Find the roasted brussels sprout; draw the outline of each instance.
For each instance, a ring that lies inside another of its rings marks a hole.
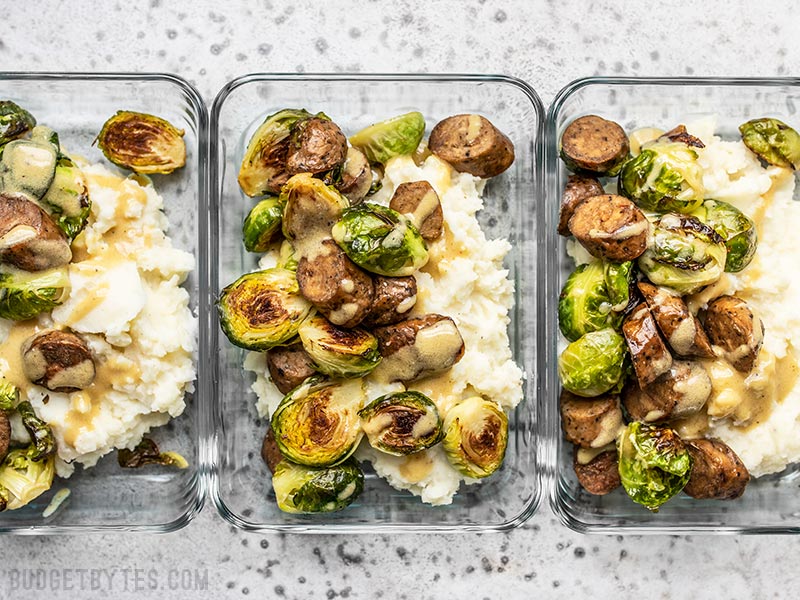
[[[284,204],[282,230],[285,237],[294,243],[300,257],[309,253],[304,250],[304,244],[312,243],[316,247],[320,239],[330,238],[331,229],[348,205],[347,199],[336,190],[308,174],[297,174],[288,180],[281,191],[280,200]]]
[[[354,452],[363,435],[358,414],[365,399],[362,379],[332,381],[323,376],[313,376],[283,398],[271,419],[271,426],[275,434],[276,441],[283,455],[292,461],[303,465],[317,467],[332,466],[343,462]]]
[[[442,422],[435,404],[424,394],[414,391],[407,391],[388,394],[377,398],[359,412],[363,429],[372,447],[389,454],[400,456],[415,453],[437,444],[443,437]]]
[[[38,454],[37,448],[33,445],[25,449],[18,449],[10,451],[0,466],[0,510],[15,510],[24,506],[48,490],[52,485],[55,472],[55,458],[53,454],[38,460],[32,457]]]
[[[422,114],[418,112],[411,112],[374,124],[361,130],[349,138],[351,144],[362,151],[371,163],[384,164],[393,157],[412,154],[419,146],[425,131],[425,120]]]
[[[474,396],[463,401],[450,409],[445,417],[443,426],[445,434],[442,444],[447,457],[453,467],[463,475],[474,478],[483,478],[492,474],[502,465],[508,441],[508,420],[506,415],[498,404],[478,396]]]
[[[627,261],[620,263],[609,261],[604,261],[603,266],[603,271],[608,297],[613,311],[620,312],[625,310],[628,306],[630,302],[630,286],[635,282],[634,267],[633,261]]]
[[[343,329],[333,324],[324,317],[319,315],[305,321],[298,330],[303,346],[319,372],[334,377],[348,378],[365,376],[375,368],[381,359],[377,338],[366,330],[358,329]]]
[[[15,320],[25,320],[52,309],[62,303],[66,298],[69,292],[69,276],[66,268],[59,268],[46,271],[30,272],[5,267],[0,273],[0,317]]]
[[[568,345],[559,358],[558,363],[559,377],[564,388],[578,396],[594,397],[614,389],[621,385],[625,372],[626,345],[623,337],[610,327],[596,331],[587,333],[577,340]]]
[[[704,194],[702,179],[702,170],[697,160],[698,154],[693,148],[679,142],[671,142],[660,139],[644,145],[640,155],[623,163],[619,176],[619,190],[621,194],[631,199],[642,209],[661,212],[671,211],[688,213],[697,208],[702,202]]]
[[[165,119],[149,114],[130,111],[119,111],[105,122],[96,140],[99,147],[108,160],[120,167],[128,168],[138,173],[149,174],[168,174],[185,165],[186,157],[186,147],[183,139],[184,131],[175,127]]]
[[[350,505],[363,491],[364,475],[357,463],[352,459],[341,464],[325,468],[311,468],[284,460],[277,464],[272,480],[278,506],[283,511],[289,513],[320,513],[338,511]]]
[[[157,465],[177,468],[182,469],[188,468],[188,463],[184,457],[180,454],[175,452],[161,452],[155,442],[148,438],[143,438],[133,450],[124,448],[118,450],[117,457],[119,466],[123,468],[138,468],[147,465]]]
[[[19,389],[12,383],[3,377],[0,377],[0,411],[11,411],[15,409],[19,400]]]
[[[45,127],[38,126],[33,129],[31,139],[20,139],[9,142],[2,148],[2,157],[0,157],[0,185],[3,191],[9,193],[18,193],[35,200],[41,199],[51,185],[54,178],[59,150],[57,138],[52,130]]]
[[[692,459],[682,440],[673,430],[665,427],[647,425],[634,421],[628,425],[618,441],[619,469],[622,485],[631,499],[654,512],[664,503],[682,490],[688,481],[691,473]]]
[[[605,277],[603,262],[597,260],[578,266],[569,277],[563,287],[559,298],[558,311],[559,326],[562,333],[569,341],[574,342],[586,333],[609,327],[618,330],[622,320],[622,314],[614,312]]]
[[[416,228],[406,217],[384,206],[369,203],[365,203],[345,210],[340,219],[332,228],[332,237],[352,261],[367,271],[388,276],[408,276],[428,262],[427,246]]]
[[[259,201],[249,212],[243,224],[243,241],[246,250],[250,252],[265,252],[281,228],[281,223],[283,211],[283,204],[279,197],[271,196]]]
[[[796,170],[800,169],[800,134],[791,127],[775,118],[758,118],[746,122],[739,127],[743,143],[760,158],[770,164]]]
[[[36,120],[29,112],[10,100],[2,100],[0,103],[0,146],[5,144],[28,133],[36,124]]]
[[[88,189],[84,175],[78,166],[67,155],[59,154],[56,165],[54,178],[52,183],[42,199],[41,203],[69,240],[73,239],[85,228],[91,209],[91,205],[88,195]]]
[[[294,272],[284,269],[274,268],[244,275],[222,290],[218,304],[218,308],[222,330],[233,344],[251,350],[265,350],[285,342],[295,336],[300,326],[309,315],[313,306],[299,294],[299,288]]]
[[[22,420],[23,425],[31,437],[32,442],[27,454],[33,461],[39,461],[55,453],[56,448],[55,441],[51,428],[48,424],[36,416],[32,406],[28,401],[18,403],[17,410]]]
[[[691,214],[714,230],[723,239],[727,252],[727,257],[725,263],[725,272],[738,272],[745,268],[751,261],[757,248],[757,231],[753,221],[735,207],[725,202],[714,200],[707,200]]]
[[[667,213],[659,218],[654,224],[650,244],[638,261],[638,266],[651,282],[671,288],[683,294],[690,294],[718,280],[724,271],[727,253],[723,239],[709,226],[704,224],[697,218],[687,215],[675,213]]]

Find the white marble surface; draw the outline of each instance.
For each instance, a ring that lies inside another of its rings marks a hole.
[[[169,71],[193,81],[209,104],[226,80],[250,71],[497,72],[523,77],[537,89],[546,105],[569,80],[590,74],[787,76],[800,74],[800,28],[794,2],[721,1],[713,14],[704,2],[636,3],[565,1],[501,0],[384,2],[240,1],[63,2],[7,3],[0,35],[0,70],[95,71]],[[637,597],[662,598],[684,596],[690,588],[695,598],[741,598],[790,597],[800,594],[797,571],[790,559],[800,544],[796,537],[585,537],[560,526],[545,505],[525,527],[507,534],[452,536],[265,536],[236,532],[208,506],[186,529],[172,535],[99,535],[64,538],[4,537],[0,563],[0,598],[242,598],[432,598]],[[46,579],[17,580],[23,569],[47,569]]]

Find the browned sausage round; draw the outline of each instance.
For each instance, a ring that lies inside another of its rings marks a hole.
[[[615,441],[618,432],[623,423],[622,413],[619,400],[616,396],[606,395],[593,398],[581,398],[563,389],[560,398],[560,408],[563,432],[566,439],[576,445],[588,448],[598,448]]]
[[[262,444],[261,452],[261,456],[270,471],[274,473],[276,465],[283,460],[283,456],[276,442],[273,430],[269,425]]]
[[[34,203],[22,196],[11,194],[0,194],[0,249],[0,261],[27,271],[39,271],[66,265],[72,258],[71,249],[66,237],[47,213]]]
[[[648,282],[639,282],[638,287],[646,301],[651,313],[663,335],[670,347],[677,355],[707,358],[713,358],[714,354],[709,340],[700,322],[689,310],[682,298],[664,288],[660,288]]]
[[[712,390],[710,377],[699,362],[676,360],[668,371],[643,389],[635,382],[628,382],[622,391],[622,403],[631,419],[643,422],[653,422],[687,417],[700,411],[708,399]]]
[[[561,138],[561,156],[567,166],[572,170],[583,170],[604,175],[622,163],[629,154],[630,148],[628,138],[621,126],[614,122],[607,120],[595,115],[588,115],[576,119],[567,126]]]
[[[568,224],[569,230],[591,255],[600,258],[620,262],[633,260],[640,256],[646,249],[649,224],[643,213],[629,200],[621,196],[608,194],[588,198],[576,207]]]
[[[22,344],[22,361],[25,374],[31,382],[57,392],[72,392],[86,388],[95,380],[95,366],[92,354],[86,342],[78,335],[70,332],[57,330],[45,330],[30,337]]]
[[[275,347],[267,351],[267,366],[272,380],[281,393],[286,394],[295,388],[316,372],[312,360],[301,344],[297,343],[289,346]]]
[[[622,331],[629,350],[634,368],[640,385],[644,387],[656,380],[661,375],[669,371],[672,364],[672,357],[664,342],[659,334],[646,302],[642,302],[630,312],[623,322]]]
[[[428,144],[430,151],[449,164],[459,172],[466,172],[481,178],[489,178],[498,175],[510,167],[514,160],[514,148],[510,139],[501,132],[485,117],[473,114],[459,114],[440,121],[432,130]]]
[[[344,163],[347,152],[347,140],[340,128],[333,121],[312,117],[299,122],[292,131],[291,139],[286,157],[286,171],[291,174],[304,173],[321,173],[332,169]]]
[[[732,500],[738,498],[743,494],[750,477],[748,470],[732,449],[721,441],[704,439],[685,441],[687,449],[692,457],[693,463],[690,478],[683,491],[694,498],[703,499]]]
[[[360,325],[367,327],[383,326],[399,322],[405,318],[416,303],[417,286],[415,276],[391,277],[373,275],[374,291],[373,302],[370,311]]]
[[[572,174],[568,178],[561,200],[559,215],[558,233],[563,236],[570,236],[570,232],[568,223],[573,214],[576,207],[585,200],[591,197],[605,194],[604,188],[596,178],[576,174]]]
[[[363,201],[372,186],[372,171],[366,156],[358,149],[350,146],[347,151],[346,158],[341,173],[341,180],[334,184],[335,188],[349,200],[351,206],[355,205]]]
[[[5,411],[0,409],[0,463],[4,460],[8,452],[11,438],[11,427],[9,419]]]
[[[432,186],[426,181],[417,181],[399,184],[391,199],[389,207],[394,210],[409,217],[419,231],[420,235],[426,240],[435,240],[441,236],[443,229],[443,213],[438,195]]]
[[[718,298],[709,304],[705,317],[705,326],[712,344],[721,348],[723,352],[723,357],[727,360],[738,370],[744,372],[751,372],[763,342],[764,327],[762,321],[757,318],[744,300],[734,296],[725,295]]]
[[[612,450],[601,453],[587,464],[579,464],[578,459],[578,450],[576,447],[573,462],[573,466],[580,485],[589,493],[595,495],[606,495],[621,485],[620,475],[618,469],[618,455],[616,450]]]
[[[674,406],[674,399],[670,398],[654,398],[634,380],[629,380],[622,389],[621,396],[621,403],[625,410],[630,420],[648,423],[662,421],[668,418],[671,413]]]

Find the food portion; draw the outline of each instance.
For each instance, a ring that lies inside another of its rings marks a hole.
[[[573,464],[578,483],[590,494],[605,495],[620,485],[632,500],[654,511],[681,491],[696,499],[732,500],[744,495],[749,478],[779,472],[800,459],[796,422],[800,419],[800,373],[793,344],[800,290],[792,276],[797,249],[793,240],[800,223],[800,209],[793,199],[800,147],[800,136],[788,125],[770,117],[742,123],[740,140],[724,141],[715,134],[713,118],[678,126],[666,131],[650,127],[625,133],[619,125],[592,114],[568,124],[561,139],[561,154],[570,174],[560,205],[559,234],[570,236],[566,248],[576,267],[563,285],[558,308],[559,328],[564,337],[559,363],[561,420],[565,439],[575,445]]]
[[[0,102],[0,111],[8,116],[0,161],[0,461],[0,509],[19,509],[50,488],[55,475],[70,477],[78,464],[90,468],[103,456],[119,448],[120,466],[135,467],[150,463],[186,468],[186,460],[173,452],[162,452],[144,435],[183,412],[185,392],[190,391],[195,377],[196,322],[189,307],[189,294],[181,285],[194,266],[194,256],[172,246],[162,200],[149,178],[113,171],[68,155],[54,131],[39,124],[21,108]],[[106,123],[100,136],[105,153],[123,151],[143,156],[144,141],[127,135],[133,117],[159,127],[167,122],[150,115],[120,112]]]
[[[247,144],[238,178],[243,193],[255,199],[243,229],[245,249],[262,252],[258,269],[223,289],[219,301],[221,328],[233,344],[250,349],[243,366],[255,374],[258,414],[271,420],[260,452],[270,470],[279,509],[292,513],[313,513],[344,509],[364,489],[363,463],[371,463],[375,473],[397,489],[408,490],[430,504],[449,504],[462,483],[489,477],[501,467],[508,442],[508,414],[522,399],[522,372],[512,359],[507,329],[514,288],[502,263],[511,246],[506,240],[487,240],[475,216],[481,208],[485,178],[503,173],[513,162],[513,144],[485,116],[461,114],[441,121],[424,142],[426,124],[422,113],[413,112],[393,117],[357,132],[342,144],[341,128],[322,113],[289,108],[268,116]],[[251,278],[262,282],[248,294],[237,292]],[[267,281],[280,271],[282,283]]]

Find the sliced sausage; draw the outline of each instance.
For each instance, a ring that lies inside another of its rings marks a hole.
[[[286,157],[286,170],[288,174],[307,173],[315,174],[328,171],[344,163],[347,153],[347,140],[340,128],[332,121],[316,117],[312,117],[301,121],[293,128]]]
[[[0,463],[4,460],[8,452],[11,438],[11,426],[9,418],[4,410],[0,410]]]
[[[606,395],[594,398],[581,398],[563,389],[560,398],[560,407],[562,426],[565,438],[570,442],[581,447],[598,448],[606,445],[614,441],[620,428],[624,425],[619,400],[616,396]]]
[[[595,115],[588,115],[576,119],[567,126],[561,138],[561,157],[569,168],[573,170],[583,170],[599,174],[606,174],[620,164],[628,156],[630,149],[628,138],[621,126],[614,122],[607,120]]]
[[[307,378],[316,372],[313,362],[301,344],[297,343],[289,346],[274,347],[267,352],[267,366],[272,380],[281,393],[286,394],[298,386]]]
[[[338,191],[344,195],[350,202],[351,206],[360,203],[367,195],[372,185],[373,180],[371,167],[365,155],[358,149],[350,146],[347,150],[346,158],[341,171],[341,179],[334,184]]]
[[[374,292],[372,305],[370,311],[362,322],[362,326],[370,328],[371,327],[389,325],[403,320],[416,303],[417,293],[417,286],[415,276],[391,277],[373,275]]]
[[[630,420],[648,423],[658,422],[668,419],[672,411],[674,405],[672,399],[651,396],[646,389],[641,388],[636,380],[629,380],[622,389],[621,396],[621,403]]]
[[[690,478],[683,491],[694,498],[703,499],[732,500],[741,497],[750,478],[750,474],[741,460],[732,449],[721,441],[705,439],[685,441],[686,447],[693,459],[693,463]]]
[[[509,138],[502,133],[485,117],[474,114],[463,114],[450,117],[439,122],[432,130],[428,144],[430,151],[449,164],[459,172],[466,172],[481,178],[489,178],[498,175],[510,167],[515,158],[513,145]]]
[[[261,456],[263,460],[268,467],[270,472],[274,473],[276,467],[284,458],[276,442],[274,432],[269,424],[262,445],[261,452]]]
[[[668,371],[650,384],[641,389],[636,382],[629,382],[622,391],[622,403],[631,419],[643,422],[653,422],[687,417],[700,411],[710,396],[712,389],[710,376],[699,362],[676,360]]]
[[[72,392],[83,389],[91,385],[95,377],[95,366],[92,354],[86,342],[78,335],[67,331],[45,330],[34,334],[22,344],[22,354],[23,370],[30,381],[55,392]]]
[[[599,180],[594,177],[572,174],[568,178],[561,200],[559,215],[558,233],[563,236],[570,236],[570,232],[568,223],[573,214],[575,209],[580,203],[589,198],[594,196],[603,195],[605,191]]]
[[[578,459],[578,450],[576,447],[573,462],[573,466],[580,485],[589,493],[595,495],[606,495],[621,485],[618,467],[618,455],[616,450],[607,451],[600,454],[586,464],[579,464]]]
[[[710,303],[707,310],[704,323],[710,340],[713,345],[721,348],[723,357],[727,360],[738,370],[746,373],[751,371],[753,367],[763,342],[764,327],[762,321],[756,317],[751,309],[745,301],[735,296],[725,295],[719,297]]]
[[[705,146],[703,142],[698,138],[688,133],[684,125],[680,124],[668,132],[664,133],[662,137],[666,138],[673,142],[680,142],[693,147],[704,148]]]
[[[66,265],[73,258],[68,240],[49,215],[37,205],[24,197],[13,194],[0,194],[0,261],[27,271],[39,271]]]
[[[672,357],[657,329],[653,318],[645,302],[641,302],[625,319],[622,326],[623,334],[630,352],[632,361],[640,386],[644,387],[656,380],[661,375],[669,371],[672,364]]]
[[[591,255],[599,258],[619,262],[634,260],[646,250],[649,224],[643,213],[633,202],[621,196],[606,194],[586,199],[576,207],[568,223],[569,230]]]
[[[688,307],[681,297],[666,289],[658,287],[648,282],[639,282],[638,287],[647,303],[651,313],[665,339],[674,353],[680,356],[708,358],[713,358],[714,354],[708,337],[699,320],[689,311]]]
[[[409,217],[423,238],[430,241],[440,237],[443,230],[443,213],[439,197],[433,187],[426,181],[416,181],[399,184],[391,199],[389,207],[394,210]]]

